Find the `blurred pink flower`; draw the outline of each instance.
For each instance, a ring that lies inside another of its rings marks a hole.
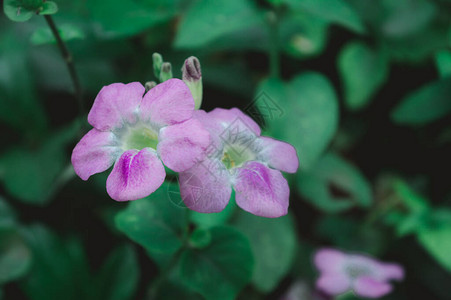
[[[194,109],[194,101],[188,88],[184,82],[178,79],[170,79],[156,86],[146,93],[142,84],[134,82],[128,84],[116,83],[103,87],[97,96],[88,116],[88,122],[94,127],[80,141],[73,150],[72,161],[76,174],[83,180],[87,180],[91,175],[102,172],[115,165],[106,182],[107,193],[115,200],[119,201],[136,200],[147,196],[156,190],[164,181],[166,174],[163,164],[175,171],[183,171],[191,167],[205,155],[205,150],[210,141],[209,134],[198,120],[191,119]]]
[[[274,218],[287,214],[289,202],[289,187],[281,172],[296,173],[299,163],[295,148],[289,144],[267,137],[260,136],[261,130],[257,123],[237,108],[227,109],[217,108],[208,113],[201,110],[195,112],[193,117],[201,121],[210,133],[212,142],[207,151],[207,156],[192,168],[180,173],[180,189],[182,198],[187,207],[199,212],[210,213],[222,211],[228,203],[233,189],[236,193],[235,197],[237,205],[248,212],[260,216]]]
[[[322,249],[317,251],[314,258],[314,262],[317,268],[320,272],[320,276],[316,283],[318,289],[332,295],[338,295],[353,289],[356,295],[369,298],[379,298],[391,292],[393,286],[388,282],[391,280],[402,280],[404,277],[404,270],[400,265],[392,263],[383,263],[367,256],[354,254],[347,254],[334,249]]]

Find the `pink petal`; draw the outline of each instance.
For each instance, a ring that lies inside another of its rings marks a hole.
[[[97,129],[102,131],[113,130],[111,129],[122,127],[124,122],[135,123],[137,119],[137,110],[142,99],[145,89],[139,82],[133,82],[128,84],[116,83],[103,87],[97,96],[91,109],[88,115],[88,122]]]
[[[229,201],[232,191],[229,172],[219,160],[212,160],[206,159],[185,172],[181,172],[179,175],[180,190],[182,199],[187,207],[198,212],[209,213],[220,212],[225,208]]]
[[[387,294],[392,291],[392,286],[388,283],[379,281],[367,276],[363,276],[356,279],[353,284],[353,288],[356,294],[360,296],[371,298],[378,298],[383,296]]]
[[[160,130],[159,141],[157,148],[158,153],[166,166],[175,171],[178,172],[184,171],[190,168],[205,157],[205,151],[209,144],[210,140],[209,132],[205,130],[199,121],[194,119],[191,119],[182,123],[166,127]]]
[[[222,149],[222,144],[223,142],[220,136],[221,133],[223,133],[224,129],[222,125],[216,121],[216,120],[203,110],[195,110],[192,117],[197,120],[202,124],[204,128],[210,132],[211,146],[213,146],[219,149]]]
[[[111,173],[108,178],[106,183],[107,191],[111,198],[118,201],[123,201],[134,200],[146,197],[158,189],[164,181],[166,175],[163,165],[154,151],[149,148],[145,148],[140,151],[134,149],[124,152],[121,157],[117,160]]]
[[[316,288],[328,294],[333,296],[341,294],[347,292],[351,287],[351,283],[348,277],[341,273],[323,273],[316,282]]]
[[[333,272],[337,273],[341,271],[344,263],[346,259],[346,255],[340,251],[334,249],[328,248],[324,248],[319,250],[315,254],[314,259],[314,263],[318,270],[322,272]]]
[[[82,180],[87,180],[91,175],[102,172],[110,168],[121,153],[121,151],[117,146],[117,142],[113,133],[100,131],[94,128],[85,135],[74,148],[71,159],[75,172]]]
[[[279,217],[287,214],[289,202],[289,189],[287,181],[279,171],[271,169],[260,163],[251,161],[246,163],[242,168],[238,168],[236,174],[234,187],[236,192],[236,202],[241,208],[253,214],[264,217],[273,218]]]
[[[150,121],[161,126],[179,123],[191,118],[194,110],[194,100],[189,89],[183,81],[178,79],[170,79],[160,84],[159,84],[146,93],[140,107],[140,115],[142,120],[146,121]]]
[[[261,130],[258,124],[251,118],[245,114],[237,108],[225,109],[220,108],[216,108],[208,113],[210,116],[214,118],[226,128],[233,124],[237,124],[239,123],[250,129],[252,132],[258,136],[261,134]]]
[[[297,157],[296,149],[291,145],[287,143],[280,141],[267,137],[260,137],[259,140],[261,144],[262,149],[260,152],[261,159],[269,164],[273,168],[289,173],[294,173],[297,171],[299,164],[298,155]]]
[[[398,280],[402,280],[404,277],[404,271],[403,267],[397,264],[393,263],[378,263],[377,269],[378,277],[382,279],[383,280],[392,280],[390,279]]]

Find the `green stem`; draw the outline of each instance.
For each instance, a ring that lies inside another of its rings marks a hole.
[[[73,83],[75,95],[78,103],[79,111],[80,115],[84,115],[84,108],[82,96],[82,91],[80,82],[73,62],[73,58],[66,45],[62,39],[54,22],[51,15],[43,15],[52,32],[57,42],[57,44],[60,50],[69,72],[72,83]]]
[[[272,11],[268,13],[269,32],[270,38],[269,53],[270,75],[273,78],[280,78],[280,66],[279,43],[278,20],[277,11]]]

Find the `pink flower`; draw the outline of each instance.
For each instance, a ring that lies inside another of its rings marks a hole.
[[[388,280],[402,280],[404,276],[403,268],[397,264],[380,262],[372,258],[366,256],[354,254],[347,254],[334,249],[322,249],[317,251],[314,258],[314,262],[321,274],[316,283],[318,289],[332,295],[338,295],[346,292],[352,290],[359,296],[371,298],[379,298],[391,292],[392,286]]]
[[[188,88],[183,81],[176,79],[170,79],[156,86],[145,94],[145,88],[138,82],[126,84],[116,83],[103,87],[97,96],[88,116],[88,122],[94,127],[80,141],[73,150],[72,161],[76,174],[83,180],[87,180],[91,175],[102,172],[115,165],[106,182],[107,193],[114,199],[118,201],[136,200],[147,196],[156,190],[164,181],[166,173],[163,164],[175,171],[183,171],[191,167],[205,155],[205,150],[209,143],[209,134],[198,120],[191,119],[194,109],[194,101]]]
[[[287,214],[289,202],[289,188],[286,180],[280,171],[295,173],[299,164],[295,148],[289,144],[266,137],[260,136],[261,132],[260,128],[252,119],[236,108],[228,109],[217,108],[208,113],[204,111],[196,111],[194,117],[202,122],[210,132],[212,141],[205,158],[188,170],[180,173],[179,179],[182,199],[189,208],[199,212],[208,213],[223,211],[229,201],[233,188],[236,193],[236,203],[243,209],[255,215],[274,218]]]

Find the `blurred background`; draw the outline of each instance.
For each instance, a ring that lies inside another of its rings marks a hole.
[[[99,90],[110,82],[153,81],[152,54],[157,51],[171,64],[174,76],[180,78],[183,61],[194,54],[201,62],[204,91],[202,109],[239,107],[258,121],[267,135],[294,144],[301,160],[298,174],[286,176],[291,186],[290,215],[273,220],[255,217],[232,207],[224,213],[208,217],[196,215],[191,222],[198,227],[223,224],[236,228],[249,240],[255,263],[252,278],[233,286],[225,299],[279,299],[294,282],[301,281],[309,291],[318,275],[311,261],[313,250],[326,246],[365,253],[386,261],[398,262],[405,267],[406,277],[386,299],[451,299],[451,263],[451,0],[124,0],[54,1],[58,9],[39,0],[38,8],[51,15],[73,58],[83,92],[81,110],[64,60],[44,16],[29,8],[35,1],[3,1],[0,25],[0,291],[4,299],[144,299],[159,273],[160,256],[131,236],[120,222],[119,214],[140,214],[138,208],[111,200],[105,190],[106,173],[95,175],[85,183],[74,174],[70,161],[72,148],[87,130],[86,116]],[[164,288],[178,294],[159,295],[158,299],[204,299],[203,287],[187,284],[173,275]],[[164,185],[154,197],[168,203],[168,194]],[[315,299],[306,292],[304,299]],[[161,209],[149,204],[148,209]]]

